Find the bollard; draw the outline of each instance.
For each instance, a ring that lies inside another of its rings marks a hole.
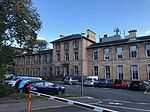
[[[29,93],[28,95],[27,93],[28,101],[28,111],[26,112],[31,112],[31,93]]]

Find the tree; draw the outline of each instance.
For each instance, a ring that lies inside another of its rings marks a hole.
[[[38,14],[36,9],[32,7],[32,2],[30,2],[27,0],[0,0],[0,70],[3,70],[8,67],[9,61],[13,59],[12,55],[14,54],[9,52],[8,52],[11,47],[9,46],[11,45],[15,43],[16,43],[21,46],[27,44],[29,44],[31,48],[34,46],[38,31],[41,29],[41,23],[39,14]],[[5,61],[2,60],[5,58]],[[3,66],[6,65],[7,63],[7,66]],[[8,49],[5,49],[6,48]],[[10,55],[12,56],[9,56]]]
[[[40,40],[38,38],[35,45],[39,51],[46,49],[46,48],[48,44],[48,42],[44,40]]]
[[[36,10],[36,9],[32,7],[32,2],[28,2],[27,0],[0,0],[0,44],[12,44],[15,42],[20,45],[21,45],[25,44],[29,42],[29,40],[35,40],[37,36],[37,32],[41,29],[41,23],[39,15]]]

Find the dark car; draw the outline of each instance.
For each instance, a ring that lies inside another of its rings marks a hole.
[[[112,79],[108,79],[104,78],[105,79],[99,79],[97,86],[100,87],[112,87],[113,80]]]
[[[78,79],[77,79],[74,77],[69,77],[69,76],[64,79],[64,84],[68,84],[73,85],[74,84],[78,84]]]
[[[124,89],[128,88],[128,84],[127,80],[115,79],[112,86],[114,87],[112,88],[117,88]]]
[[[131,90],[144,91],[145,91],[146,88],[144,83],[142,82],[144,81],[131,81],[130,84],[129,89]]]
[[[65,88],[63,86],[46,81],[43,80],[39,81],[35,81],[27,83],[31,86],[29,86],[29,90],[30,90],[41,93],[51,95],[61,95],[65,93]]]

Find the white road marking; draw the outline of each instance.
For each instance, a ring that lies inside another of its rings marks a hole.
[[[138,102],[126,101],[121,100],[117,100],[105,99],[100,99],[102,100],[112,102],[117,102],[124,103],[128,103],[133,104],[131,103],[137,104],[146,105],[150,105],[150,103]]]
[[[109,102],[110,105],[122,105],[122,103],[114,102]]]
[[[129,110],[133,110],[143,112],[150,112],[150,110],[144,109],[140,109],[127,107],[120,106],[108,105],[100,104],[99,106],[109,107],[118,108]]]

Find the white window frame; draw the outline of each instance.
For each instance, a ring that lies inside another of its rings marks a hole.
[[[119,66],[122,66],[123,68],[123,79],[125,79],[124,72],[124,66],[122,65],[117,65],[117,75],[118,79],[120,79],[119,76]]]
[[[69,61],[69,53],[65,53],[65,61]]]
[[[98,76],[99,74],[99,67],[97,66],[93,66],[93,74],[94,76]],[[97,71],[95,71],[95,67],[97,67]]]
[[[109,66],[110,68],[110,74],[109,78],[111,78],[111,69],[110,65],[105,65],[105,78],[108,78],[106,74],[106,66]]]
[[[139,74],[139,67],[138,65],[134,64],[135,65],[131,65],[131,69],[132,80],[139,80],[140,79]],[[133,67],[132,66],[137,66],[137,68],[138,72],[137,70],[138,75],[138,79],[133,79]]]
[[[132,45],[131,47],[130,45],[130,58],[137,58],[138,56],[138,49],[136,45]],[[135,46],[136,48],[136,57],[132,57],[132,49],[131,48]]]
[[[111,60],[110,59],[110,48],[106,48],[104,50],[104,60]],[[108,49],[108,53],[105,51]],[[108,59],[107,58],[108,56]]]
[[[80,52],[74,52],[74,60],[77,61],[79,60],[79,53]],[[75,54],[77,53],[77,55]],[[78,58],[76,58],[77,56]]]
[[[123,59],[123,47],[118,47],[116,49],[116,55],[117,59]],[[121,54],[119,54],[118,49],[121,48],[122,51]],[[122,58],[120,58],[117,56],[122,55]]]
[[[93,60],[98,60],[99,59],[98,50],[93,50]],[[95,58],[96,55],[97,58]],[[98,54],[95,54],[96,53]]]

